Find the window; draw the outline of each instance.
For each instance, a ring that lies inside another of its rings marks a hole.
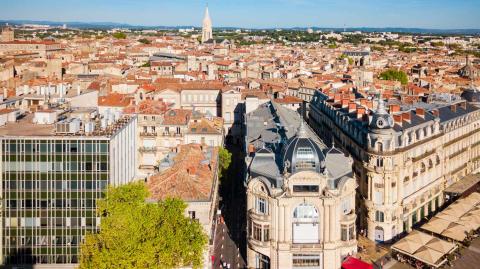
[[[348,235],[348,229],[346,225],[342,225],[341,228],[341,240],[343,241],[347,241]]]
[[[380,211],[376,211],[375,216],[375,220],[378,222],[384,222],[384,213]]]
[[[296,168],[303,169],[315,168],[315,157],[312,148],[308,147],[300,147],[297,149],[296,156]]]
[[[255,224],[257,223],[252,223],[252,237],[254,240],[261,241],[262,239],[262,229],[261,225]]]
[[[313,205],[305,204],[301,204],[295,208],[293,214],[292,228],[293,236],[293,243],[319,243],[319,226],[318,228],[319,215],[317,209]]]
[[[267,225],[268,226],[263,226],[263,240],[264,242],[268,242],[269,240],[269,226]]]
[[[351,204],[351,199],[349,198],[345,198],[342,202],[341,206],[343,213],[344,214],[346,215],[351,213],[352,209]]]
[[[260,214],[268,214],[268,207],[267,202],[264,198],[258,197],[256,199],[256,212]]]
[[[318,192],[319,190],[319,186],[317,185],[294,185],[293,188],[293,192]]]
[[[303,267],[319,267],[320,265],[320,255],[312,254],[293,254],[293,256],[292,263],[294,268]]]

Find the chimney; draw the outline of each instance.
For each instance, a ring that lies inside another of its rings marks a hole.
[[[336,96],[332,93],[328,93],[328,99],[330,100],[334,99],[334,96]]]
[[[352,102],[351,101],[348,105],[348,109],[349,113],[351,113],[355,111],[356,111],[356,103]]]
[[[410,123],[411,121],[411,112],[409,111],[402,113],[402,120],[407,122]]]
[[[367,107],[367,99],[363,98],[361,99],[360,100],[360,105],[366,107]]]
[[[341,103],[342,107],[343,108],[344,108],[348,107],[349,101],[348,99],[342,99]]]
[[[361,119],[363,116],[364,115],[366,114],[366,109],[363,107],[358,107],[357,110],[357,119]]]
[[[349,94],[350,101],[351,100],[355,100],[355,95],[356,94],[353,93]]]
[[[79,84],[77,87],[77,95],[81,95],[81,91],[80,86]]]
[[[401,126],[402,126],[402,115],[400,114],[395,114],[397,115],[393,115],[394,121],[395,123]]]
[[[367,107],[371,110],[373,109],[373,101],[370,100],[366,102]]]
[[[461,101],[463,102],[459,103],[460,107],[462,107],[465,111],[467,109],[466,106],[466,101]]]
[[[389,106],[389,110],[390,114],[397,113],[395,112],[400,112],[400,105],[396,104],[392,104],[390,105]]]
[[[340,102],[341,98],[341,94],[334,94],[334,103]]]
[[[439,110],[437,109],[433,109],[431,112],[434,116],[438,118],[439,116]]]
[[[456,104],[452,104],[451,106],[450,104],[450,108],[452,112],[456,113],[457,104],[456,106]]]
[[[425,118],[425,110],[422,108],[416,108],[416,115],[420,117]]]

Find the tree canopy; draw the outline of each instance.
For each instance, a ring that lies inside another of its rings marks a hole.
[[[226,149],[222,147],[219,150],[219,178],[221,178],[223,173],[228,169],[231,163],[232,154]]]
[[[145,38],[142,38],[137,41],[144,44],[151,44],[151,41]]]
[[[126,34],[122,32],[116,32],[115,34],[114,32],[112,36],[117,39],[126,39]]]
[[[402,85],[406,85],[408,82],[408,78],[406,73],[400,70],[388,69],[390,70],[385,71],[380,74],[380,78],[386,80],[398,81],[401,82]]]
[[[182,266],[192,266],[196,268],[201,267],[203,254],[207,242],[207,238],[200,224],[183,215],[187,205],[179,199],[169,199],[156,203],[148,203],[144,200],[150,195],[143,182],[139,182],[117,187],[109,187],[106,197],[98,202],[99,209],[98,213],[101,217],[100,232],[87,235],[81,247],[80,269],[93,268],[97,269],[118,268],[170,268]]]

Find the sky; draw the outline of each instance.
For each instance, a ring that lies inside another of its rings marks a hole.
[[[208,4],[214,27],[278,28],[295,27],[385,27],[401,27],[447,29],[480,29],[480,0],[296,0],[209,0]],[[67,21],[90,22],[114,22],[148,26],[183,26],[187,25],[200,26],[207,1],[195,0],[1,0],[0,20],[26,19],[31,20],[45,20],[63,22]]]

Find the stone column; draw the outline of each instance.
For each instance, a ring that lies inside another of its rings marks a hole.
[[[278,227],[279,239],[278,237],[279,242],[284,242],[285,238],[285,234],[284,219],[284,210],[283,205],[279,205],[278,208],[279,213],[278,220]]]

